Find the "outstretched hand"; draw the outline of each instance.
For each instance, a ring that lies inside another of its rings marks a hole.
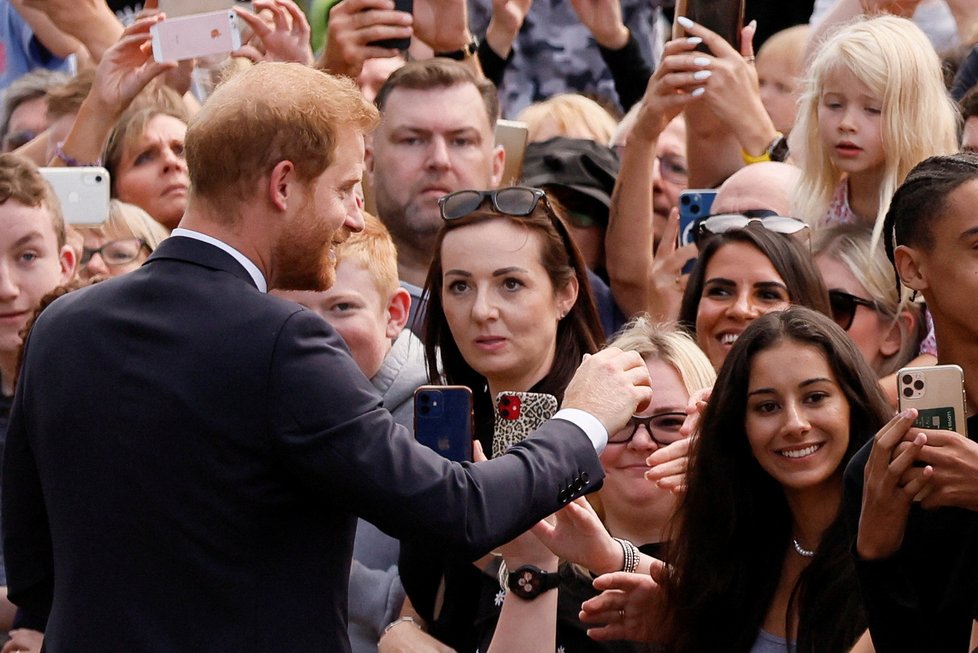
[[[664,562],[655,559],[648,574],[617,572],[600,576],[592,583],[601,594],[584,602],[579,616],[582,622],[593,625],[587,632],[592,639],[599,641],[625,640],[641,642],[655,642],[662,637],[664,616],[664,595],[662,584],[669,569]]]
[[[413,17],[409,13],[396,10],[394,0],[343,0],[330,9],[326,46],[316,66],[329,72],[356,78],[360,73],[366,60],[373,58],[390,58],[398,55],[400,50],[380,47],[371,44],[378,41],[404,39],[410,39],[413,34]]]
[[[550,520],[542,520],[530,530],[559,558],[579,564],[596,573],[604,573],[621,569],[623,565],[623,555],[621,547],[610,535],[589,502],[581,496],[553,515]]]
[[[257,15],[241,7],[233,8],[239,17],[254,33],[253,37],[233,54],[247,58],[256,63],[263,61],[294,62],[311,65],[313,58],[310,42],[311,29],[303,11],[291,0],[254,0],[253,5]]]
[[[651,379],[645,362],[637,352],[626,352],[614,347],[609,347],[593,355],[585,355],[583,361],[566,389],[562,407],[579,409],[589,413],[599,420],[610,434],[623,429],[632,415],[647,408],[652,399]]]

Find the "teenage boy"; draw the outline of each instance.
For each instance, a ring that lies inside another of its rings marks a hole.
[[[947,431],[911,428],[916,415],[910,411],[897,416],[853,459],[846,472],[846,508],[852,528],[858,528],[855,552],[868,623],[877,653],[896,651],[968,651],[978,592],[978,442],[978,417],[973,413],[978,401],[978,324],[973,313],[978,289],[978,154],[958,154],[927,159],[914,168],[893,197],[883,229],[890,257],[903,284],[923,295],[934,321],[939,364],[956,364],[963,368],[968,409],[967,439]]]

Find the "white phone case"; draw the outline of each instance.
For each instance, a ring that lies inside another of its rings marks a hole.
[[[241,35],[236,14],[231,9],[166,19],[150,27],[154,59],[158,62],[171,61],[179,61],[216,54],[226,54],[241,47]]]
[[[39,169],[42,175],[52,187],[60,202],[65,221],[69,224],[87,225],[100,224],[108,219],[110,195],[109,172],[103,167],[48,167]]]

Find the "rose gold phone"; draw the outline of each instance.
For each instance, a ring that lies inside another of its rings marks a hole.
[[[899,370],[897,374],[899,405],[901,411],[912,407],[919,412],[914,425],[920,428],[946,430],[956,432],[967,437],[965,399],[962,368],[956,365],[939,365],[922,367],[909,367]]]
[[[495,129],[495,140],[497,145],[502,145],[505,151],[504,173],[499,187],[517,185],[522,175],[522,168],[528,141],[528,127],[526,123],[518,121],[499,119]]]
[[[227,54],[241,47],[242,39],[236,14],[231,9],[166,19],[150,27],[154,60],[158,62],[171,61],[179,61],[216,54]]]

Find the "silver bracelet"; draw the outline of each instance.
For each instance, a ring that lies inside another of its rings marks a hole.
[[[385,626],[382,635],[382,637],[386,635],[396,626],[401,623],[408,622],[414,625],[418,630],[423,630],[423,628],[419,622],[412,616],[401,616]]]
[[[638,567],[640,555],[638,548],[630,542],[621,538],[612,538],[621,546],[623,553],[623,571],[627,573],[634,573]]]

